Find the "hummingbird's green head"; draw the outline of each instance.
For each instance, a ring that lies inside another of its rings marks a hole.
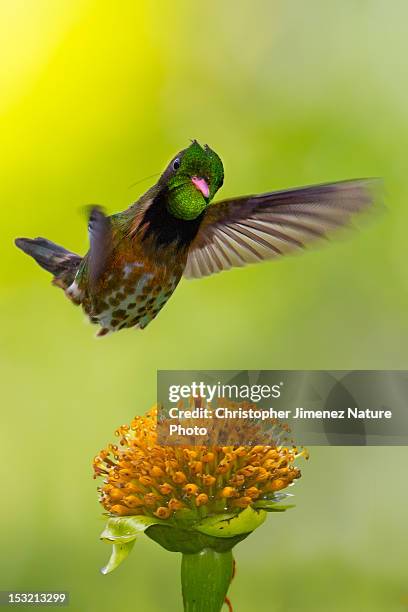
[[[179,153],[171,162],[161,177],[160,181],[167,190],[167,206],[169,211],[174,217],[184,220],[192,220],[198,217],[205,209],[223,183],[224,173],[222,162],[220,158],[207,144],[203,148],[195,139],[190,146]]]

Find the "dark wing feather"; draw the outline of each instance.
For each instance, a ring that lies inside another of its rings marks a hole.
[[[359,179],[293,189],[231,199],[212,204],[208,209],[197,236],[191,244],[184,274],[187,278],[198,278],[234,267],[269,259],[305,248],[306,244],[315,240],[326,238],[327,234],[339,227],[347,225],[353,215],[370,207],[373,203],[381,181],[377,179]]]
[[[88,266],[89,282],[91,287],[95,285],[101,276],[106,266],[107,260],[111,251],[112,241],[112,231],[110,218],[106,216],[100,207],[95,206],[90,209],[89,221],[88,228],[89,232],[90,248],[88,255]]]

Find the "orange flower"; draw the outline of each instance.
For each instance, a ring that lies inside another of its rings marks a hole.
[[[100,488],[100,502],[110,514],[120,516],[141,515],[154,516],[166,520],[187,509],[197,514],[198,519],[208,515],[233,511],[237,512],[249,506],[255,508],[264,507],[268,500],[276,500],[276,493],[292,484],[301,474],[299,469],[292,464],[299,455],[307,456],[306,451],[293,447],[259,445],[255,446],[162,446],[157,444],[157,409],[153,408],[143,417],[136,417],[131,424],[120,427],[115,433],[119,438],[119,446],[111,444],[96,456],[94,462],[95,476],[101,476],[105,482]]]

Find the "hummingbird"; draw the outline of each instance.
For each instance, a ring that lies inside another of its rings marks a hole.
[[[132,327],[143,329],[154,319],[172,295],[182,277],[200,278],[234,267],[263,261],[303,249],[309,242],[324,238],[332,231],[347,224],[354,214],[368,208],[373,204],[375,179],[356,179],[233,198],[212,203],[213,198],[224,183],[224,169],[220,156],[207,145],[202,146],[194,139],[189,146],[178,153],[170,162],[157,182],[125,211],[108,216],[97,205],[90,208],[88,225],[89,251],[82,257],[42,237],[15,239],[16,246],[32,257],[43,268],[53,275],[53,284],[62,289],[74,304],[81,305],[91,322],[100,326],[97,336]]]

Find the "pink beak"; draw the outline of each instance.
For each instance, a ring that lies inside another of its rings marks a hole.
[[[205,198],[209,198],[209,187],[205,179],[197,177],[198,176],[194,176],[192,177],[191,178],[192,182],[196,188],[200,191]]]

